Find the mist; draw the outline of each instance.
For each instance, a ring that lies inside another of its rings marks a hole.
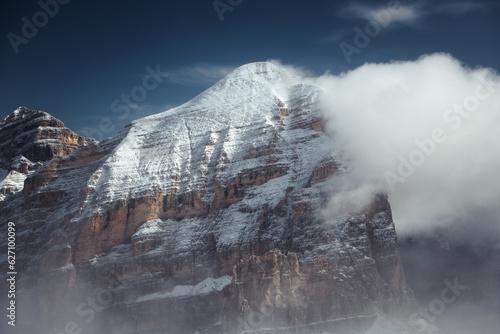
[[[399,235],[422,233],[436,228],[449,227],[456,222],[475,224],[480,224],[485,234],[500,232],[499,221],[500,179],[495,175],[500,168],[500,99],[499,75],[493,69],[481,68],[468,68],[450,55],[441,53],[423,56],[415,61],[397,61],[379,64],[366,64],[349,72],[338,75],[326,74],[318,78],[309,77],[304,81],[320,86],[324,91],[321,105],[326,121],[326,130],[334,140],[331,148],[341,155],[348,165],[348,172],[337,179],[330,203],[325,213],[329,217],[341,215],[347,210],[358,210],[369,202],[368,198],[377,192],[388,192],[396,226]],[[297,75],[305,72],[298,69]]]

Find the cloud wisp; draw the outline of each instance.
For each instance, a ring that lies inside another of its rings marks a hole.
[[[367,21],[374,21],[384,23],[384,28],[387,28],[393,25],[402,24],[411,25],[418,21],[425,14],[422,7],[414,4],[392,5],[389,4],[385,7],[361,4],[359,3],[352,3],[341,9],[337,14],[338,17],[350,20],[351,19],[361,19]]]
[[[499,5],[498,3],[490,2],[478,2],[460,1],[455,2],[451,2],[441,3],[437,5],[434,12],[438,14],[444,14],[454,16],[464,15],[470,12],[479,11],[484,12],[490,8]]]
[[[336,14],[337,17],[348,20],[356,20],[373,21],[381,23],[387,23],[382,25],[385,29],[392,27],[404,25],[412,27],[418,27],[422,25],[425,18],[432,15],[445,15],[456,16],[465,15],[472,12],[479,11],[483,12],[494,6],[498,6],[498,3],[490,2],[452,1],[427,1],[423,0],[416,2],[395,0],[397,1],[388,1],[386,5],[375,4],[368,4],[357,2],[352,3],[340,9]]]
[[[170,72],[169,81],[175,84],[187,86],[192,86],[197,87],[202,86],[209,86],[213,84],[224,77],[236,68],[230,66],[208,65],[194,65],[196,66],[185,67],[178,70]]]

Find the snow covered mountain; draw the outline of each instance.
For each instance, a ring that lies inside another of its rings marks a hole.
[[[47,113],[20,108],[0,122],[1,195],[0,199],[1,227],[11,221],[16,223],[18,246],[18,299],[30,306],[19,310],[19,324],[28,330],[64,332],[68,325],[92,333],[306,333],[323,332],[360,333],[392,316],[406,316],[413,311],[415,300],[404,279],[390,207],[385,194],[375,195],[370,210],[336,219],[321,216],[329,196],[330,179],[344,172],[343,162],[332,152],[332,142],[324,133],[319,101],[322,93],[318,87],[294,83],[285,71],[269,63],[252,63],[237,69],[212,87],[185,104],[162,113],[134,121],[114,137],[99,143],[76,135]]]

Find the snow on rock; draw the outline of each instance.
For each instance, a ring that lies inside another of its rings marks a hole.
[[[379,195],[368,212],[327,220],[320,212],[329,199],[329,179],[344,171],[344,165],[324,132],[319,101],[322,92],[319,88],[294,82],[283,69],[268,63],[253,63],[241,67],[187,103],[159,114],[136,120],[112,138],[98,143],[79,137],[49,115],[21,108],[0,122],[0,138],[8,138],[12,154],[0,157],[0,186],[18,191],[0,201],[1,218],[14,220],[26,241],[19,263],[23,264],[20,286],[35,290],[40,304],[45,306],[38,316],[49,324],[55,318],[64,324],[71,315],[58,307],[76,301],[66,309],[71,313],[78,305],[79,293],[85,295],[89,284],[112,290],[114,316],[104,318],[106,332],[141,333],[151,332],[180,333],[187,327],[205,332],[216,322],[223,328],[211,328],[212,332],[236,332],[234,320],[270,307],[274,312],[263,328],[288,327],[317,328],[343,318],[346,327],[372,323],[371,305],[375,303],[389,312],[412,305],[413,298],[404,281],[397,248],[395,232],[386,196]]]
[[[99,203],[112,202],[130,197],[135,197],[154,186],[160,187],[165,195],[174,189],[189,190],[198,187],[206,178],[206,174],[219,162],[231,162],[225,175],[235,175],[245,169],[255,168],[261,162],[257,159],[251,160],[245,159],[251,149],[267,145],[278,127],[274,119],[279,113],[280,105],[284,104],[287,88],[278,69],[274,65],[267,63],[256,63],[238,69],[216,85],[185,104],[162,113],[134,121],[127,135],[120,143],[106,162],[96,184]],[[219,173],[222,179],[226,176]]]
[[[4,199],[6,194],[15,193],[23,190],[24,186],[24,180],[28,177],[24,174],[15,171],[11,171],[0,183],[0,200]]]
[[[206,279],[194,286],[190,285],[176,286],[172,291],[168,292],[158,292],[153,294],[140,297],[135,301],[138,303],[151,300],[158,299],[183,298],[195,296],[199,296],[222,291],[226,287],[231,284],[232,280],[231,276],[223,276],[216,279],[210,277]]]

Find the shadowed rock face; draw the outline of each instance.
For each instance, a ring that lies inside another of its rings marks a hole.
[[[45,161],[49,161],[55,158],[69,155],[73,153],[83,146],[94,141],[78,135],[66,127],[61,121],[42,111],[37,111],[31,110],[25,107],[20,107],[7,117],[0,121],[0,154],[4,164],[13,161],[17,156],[21,155],[32,162]]]
[[[318,103],[321,91],[315,87],[289,83],[285,73],[267,62],[243,66],[191,101],[177,108],[136,121],[113,138],[98,144],[70,133],[61,137],[51,132],[56,138],[65,138],[70,145],[56,145],[48,151],[30,149],[33,136],[14,146],[37,161],[46,161],[23,182],[23,190],[4,198],[0,205],[2,224],[14,220],[18,229],[19,263],[21,298],[36,298],[25,328],[42,328],[59,333],[70,320],[91,333],[211,333],[259,332],[272,327],[277,333],[360,332],[370,327],[377,313],[391,314],[402,313],[414,307],[414,299],[404,280],[390,207],[385,195],[375,196],[371,207],[362,213],[334,219],[321,216],[321,210],[328,200],[329,180],[344,170],[343,164],[329,148],[332,144],[324,133]],[[3,137],[12,130],[0,129]],[[7,118],[17,119],[16,112]]]

